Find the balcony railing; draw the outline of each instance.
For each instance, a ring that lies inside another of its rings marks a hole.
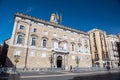
[[[96,61],[97,61],[100,59],[98,58],[93,59]]]
[[[119,51],[117,49],[113,49],[113,51]]]
[[[110,61],[110,59],[108,58],[102,58],[103,61]]]
[[[63,53],[68,53],[68,51],[66,49],[62,48],[54,48],[53,51]]]
[[[114,54],[114,57],[119,57],[119,55],[118,54]]]

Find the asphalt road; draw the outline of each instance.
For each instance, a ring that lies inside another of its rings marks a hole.
[[[77,75],[68,75],[66,76],[67,75],[63,76],[58,76],[44,77],[39,77],[27,78],[23,78],[19,80],[120,80],[120,73],[113,73],[111,74],[104,74],[94,75],[88,76],[90,75],[85,76]]]
[[[43,77],[31,78],[23,78],[19,80],[69,80],[73,79],[74,76],[54,76],[52,77]]]
[[[35,73],[37,72],[33,73],[35,72],[31,73],[20,73],[21,77],[21,79],[19,80],[120,80],[120,72],[115,73],[111,72],[105,72],[107,71],[99,73],[95,72],[85,73],[80,73],[66,72],[47,72],[39,73],[41,72]]]
[[[4,74],[0,75],[0,80],[120,80],[120,72],[119,70],[115,70],[113,71],[102,71],[88,72],[80,72],[82,73],[78,72],[69,72],[71,71],[64,72],[66,71],[58,72],[22,72],[18,74],[16,74],[16,79],[14,79],[14,75],[13,73],[11,74],[6,74],[6,75]]]

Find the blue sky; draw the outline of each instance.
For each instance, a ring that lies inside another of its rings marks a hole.
[[[94,28],[96,28],[104,30],[108,33],[106,34],[116,34],[120,33],[120,0],[0,0],[0,43],[4,43],[4,39],[5,40],[11,37],[13,26],[14,13],[19,12],[26,14],[39,18],[49,21],[49,20],[51,13],[55,13],[58,12],[58,14],[62,13],[62,25],[66,26],[87,32],[88,31]]]

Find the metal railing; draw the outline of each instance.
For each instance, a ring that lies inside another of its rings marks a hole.
[[[85,72],[98,71],[106,71],[108,69],[104,68],[93,67],[85,68],[78,68],[77,67],[73,68],[73,71],[76,72]]]
[[[17,67],[16,72],[60,72],[65,71],[69,71],[71,70],[66,70],[63,68],[51,68],[53,69],[49,68],[25,68],[27,69],[22,68],[18,68]],[[74,67],[74,69],[73,67],[71,71],[74,72],[89,72],[94,71],[92,72],[99,71],[107,71],[107,69],[106,68],[92,67],[86,68]],[[11,67],[12,68],[0,68],[0,73],[3,72],[7,73],[11,73],[14,72],[15,68]],[[120,68],[113,68],[110,70],[120,70]]]

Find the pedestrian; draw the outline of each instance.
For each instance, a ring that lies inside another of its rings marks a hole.
[[[120,64],[119,62],[118,65],[118,69],[120,65]]]
[[[70,64],[70,71],[72,71],[72,66]]]
[[[106,66],[106,68],[109,72],[110,69],[110,66]]]

